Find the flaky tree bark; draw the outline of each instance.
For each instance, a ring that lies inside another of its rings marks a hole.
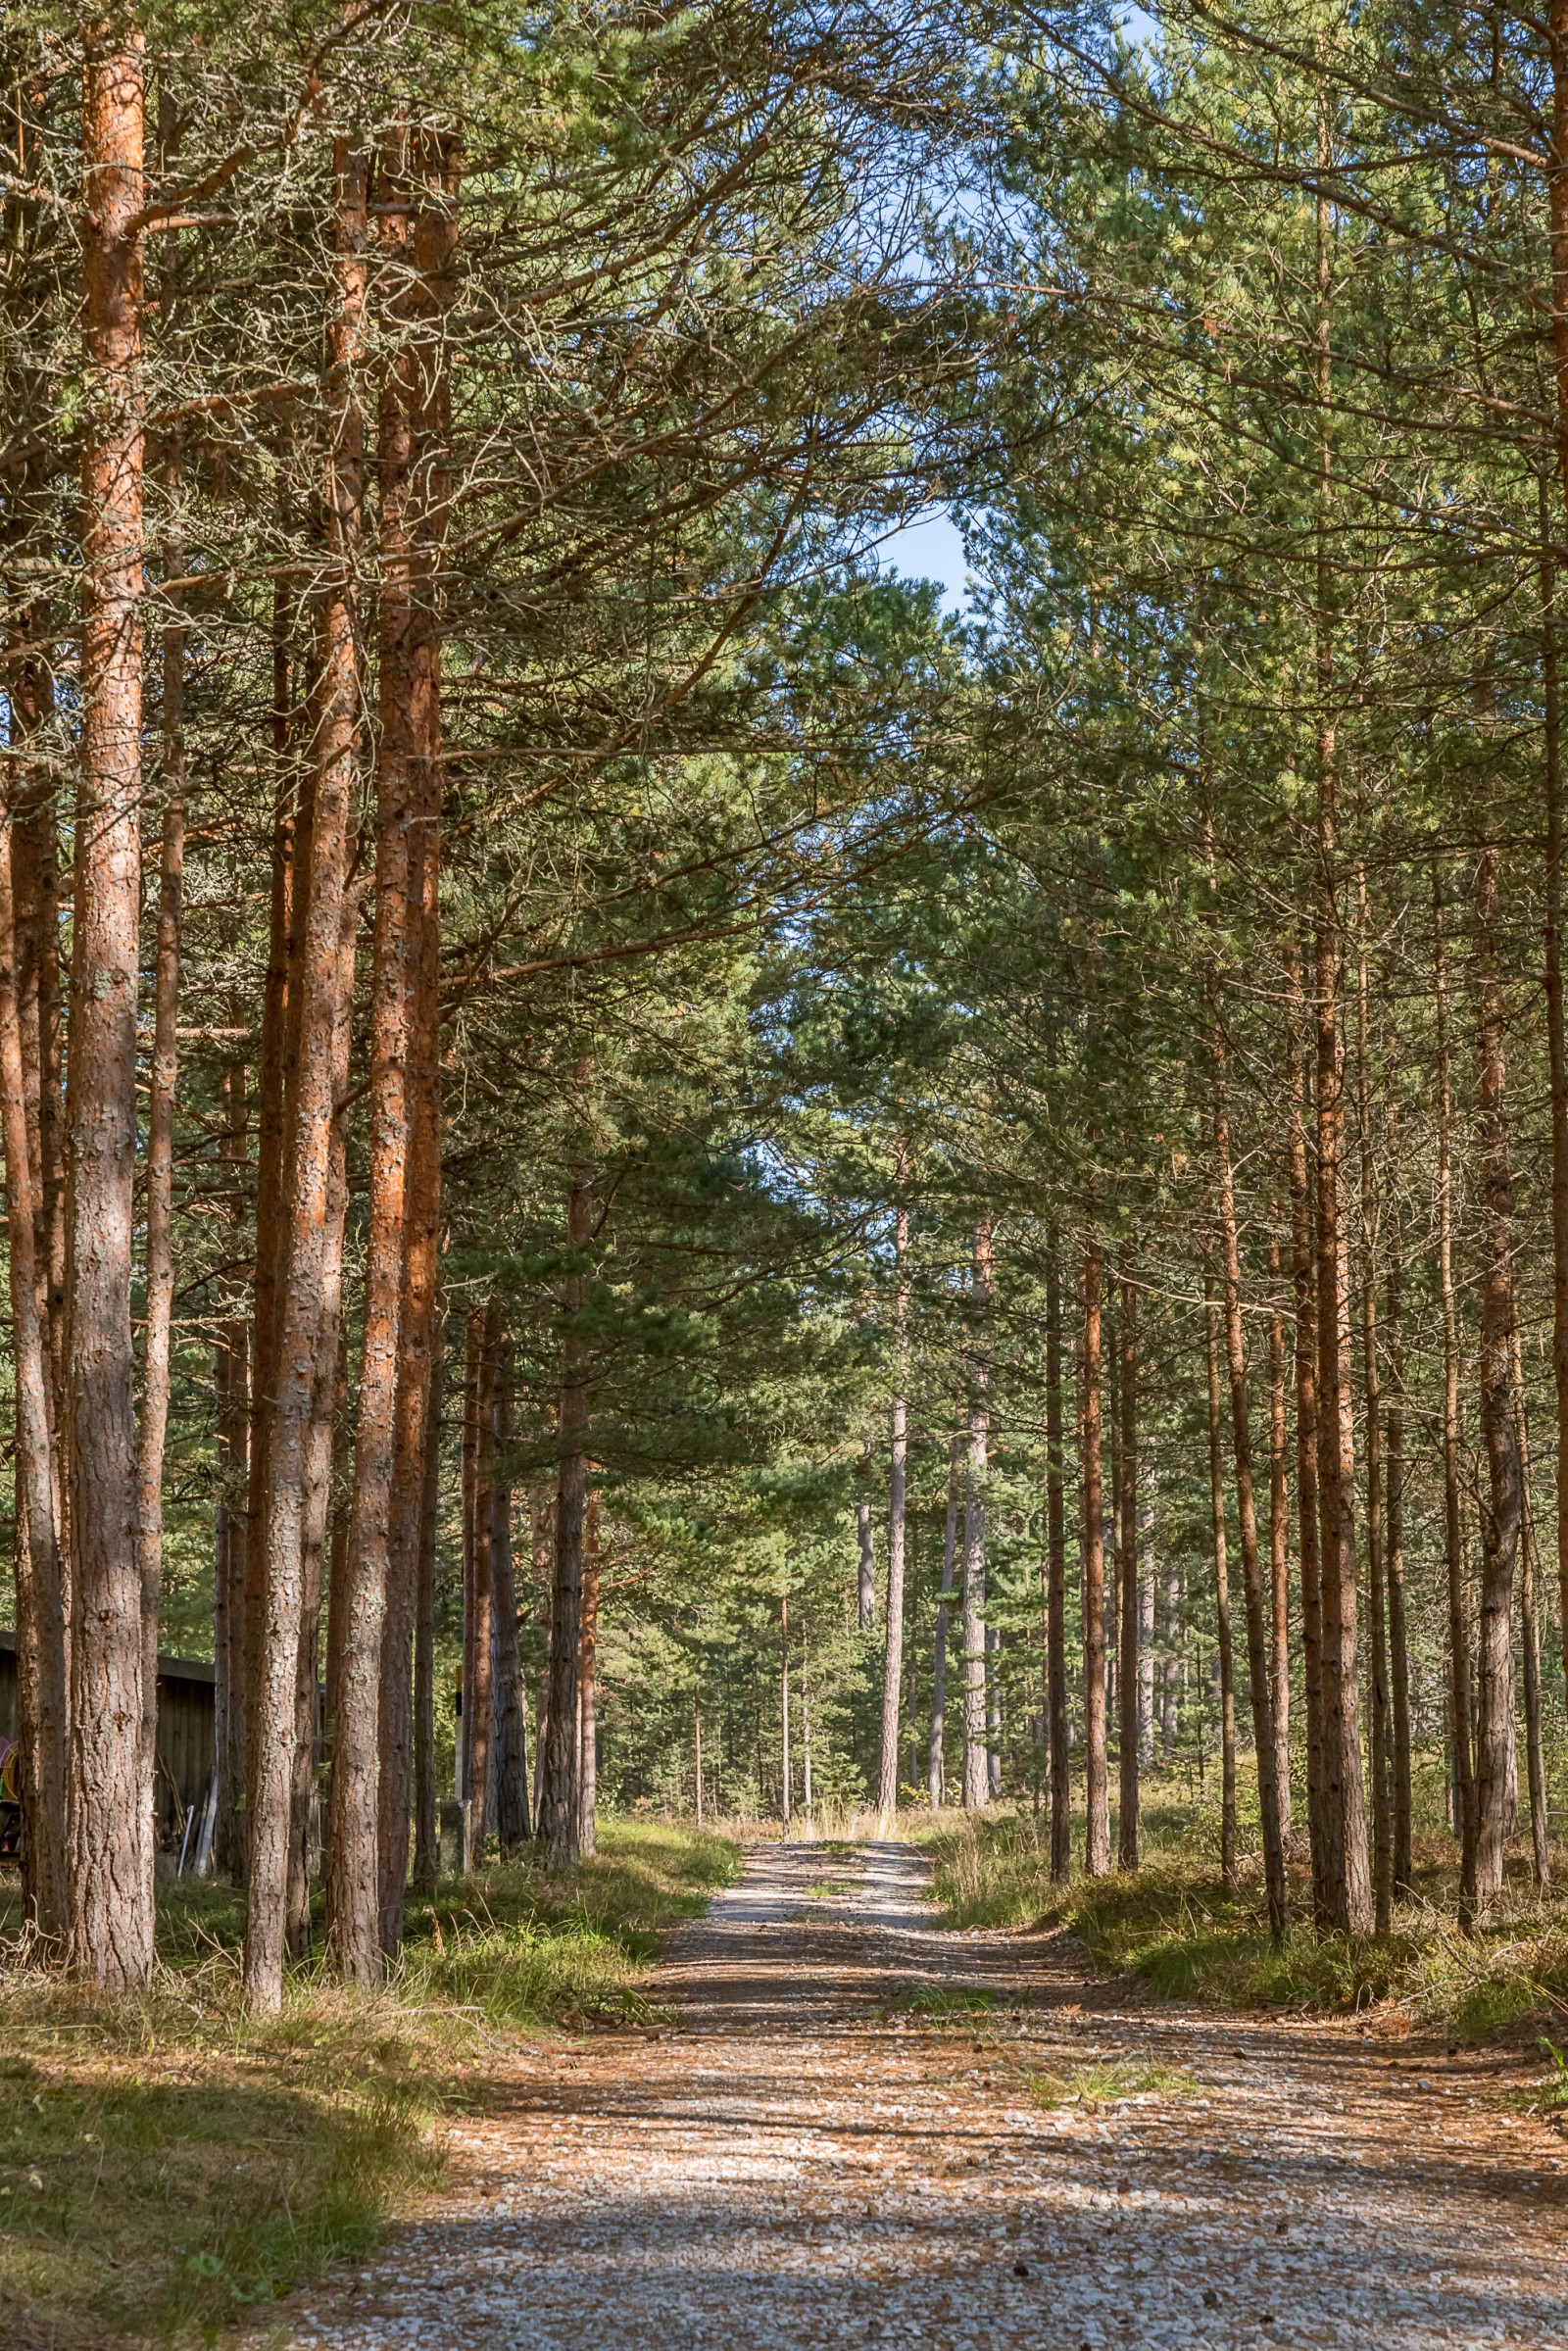
[[[1391,1752],[1394,1894],[1405,1897],[1413,1888],[1410,1683],[1405,1593],[1403,1519],[1404,1466],[1404,1370],[1402,1311],[1402,1246],[1399,1196],[1399,1135],[1396,1096],[1391,1091],[1388,1108],[1386,1157],[1389,1181],[1389,1225],[1387,1250],[1386,1325],[1389,1377],[1386,1427],[1388,1605],[1391,1691]]]
[[[513,1344],[498,1316],[494,1342],[490,1407],[493,1435],[490,1491],[490,1550],[496,1656],[497,1767],[497,1832],[503,1857],[516,1856],[530,1835],[529,1778],[525,1690],[520,1659],[512,1534],[513,1494],[508,1459],[512,1439]]]
[[[1118,1805],[1118,1865],[1126,1871],[1139,1867],[1139,1719],[1140,1682],[1138,1666],[1140,1620],[1138,1523],[1138,1396],[1137,1293],[1128,1258],[1124,1252],[1120,1288],[1120,1369],[1119,1397],[1121,1436],[1118,1468],[1120,1488],[1118,1702],[1119,1745]]]
[[[17,1398],[17,1486],[21,1522],[18,1561],[19,1729],[23,1757],[25,1910],[29,1925],[52,1942],[67,1927],[66,1846],[68,1743],[65,1621],[50,1407],[48,1348],[36,1246],[41,1213],[29,1145],[15,956],[16,922],[12,871],[13,825],[9,815],[0,824],[0,1135],[5,1156],[13,1346]]]
[[[983,1217],[975,1227],[970,1290],[968,1441],[964,1502],[962,1618],[963,1659],[963,1803],[966,1808],[985,1807],[991,1795],[987,1753],[985,1588],[986,1580],[986,1501],[989,1450],[988,1311],[990,1306],[992,1239],[990,1219]]]
[[[1483,1550],[1477,1671],[1475,1901],[1491,1903],[1501,1890],[1508,1817],[1510,1768],[1516,1751],[1512,1637],[1513,1598],[1522,1511],[1518,1410],[1513,1386],[1514,1310],[1511,1160],[1506,1109],[1505,1014],[1498,949],[1500,857],[1494,840],[1487,839],[1477,861],[1475,891],[1480,1102],[1478,1118],[1485,1249],[1480,1298],[1481,1352],[1481,1417],[1489,1473],[1481,1513]]]
[[[272,745],[274,767],[268,958],[263,991],[258,1103],[256,1241],[252,1325],[246,1539],[228,1634],[234,1665],[228,1687],[231,1797],[219,1844],[235,1884],[243,1884],[248,1864],[249,1724],[260,1687],[266,1615],[266,1511],[272,1420],[276,1397],[279,1322],[289,1231],[283,1197],[287,1129],[297,1102],[298,1039],[308,886],[310,790],[297,810],[299,779],[291,766],[292,684],[287,585],[280,579],[274,589],[272,615]]]
[[[1269,1494],[1270,1621],[1269,1690],[1275,1736],[1275,1776],[1282,1841],[1288,1843],[1292,1831],[1292,1800],[1290,1732],[1291,1708],[1287,1365],[1284,1318],[1280,1303],[1282,1266],[1278,1231],[1279,1202],[1271,1200],[1269,1356],[1270,1489]]]
[[[597,1493],[586,1498],[578,1670],[579,1711],[579,1852],[585,1858],[596,1850],[597,1793],[597,1648],[600,1572],[599,1504]],[[809,1786],[808,1769],[807,1806],[809,1810]]]
[[[412,510],[418,398],[409,350],[396,354],[383,381],[378,410],[382,578],[377,606],[379,672],[375,820],[375,897],[369,1015],[368,1210],[362,1347],[341,1650],[328,1699],[334,1732],[328,1837],[332,1860],[328,1948],[334,1969],[349,1981],[371,1984],[381,1968],[383,1915],[398,1899],[382,1882],[382,1863],[400,1890],[407,1872],[407,1803],[400,1805],[404,1836],[398,1854],[382,1837],[380,1727],[390,1709],[402,1777],[406,1777],[408,1738],[407,1653],[411,1613],[400,1591],[391,1627],[387,1621],[390,1532],[410,1149],[409,1025],[418,930],[410,907],[413,761],[422,747],[411,741],[415,687],[409,661],[414,525]],[[399,285],[393,318],[406,312],[413,206],[402,140],[381,166],[380,182],[391,196],[377,207],[383,265]],[[398,1687],[394,1696],[384,1643],[396,1652]]]
[[[219,1783],[213,1853],[217,1869],[237,1883],[243,1881],[246,1581],[249,1531],[250,1334],[241,1262],[248,1204],[248,1111],[246,1066],[235,1060],[224,1073],[224,1124],[220,1144],[225,1214],[234,1259],[220,1286],[220,1313],[213,1354],[220,1488],[215,1515],[215,1766]]]
[[[1393,1855],[1392,1732],[1385,1601],[1385,1497],[1381,1382],[1377,1323],[1377,1249],[1378,1204],[1371,1129],[1368,940],[1369,924],[1364,865],[1357,872],[1357,1106],[1362,1251],[1361,1309],[1366,1532],[1366,1583],[1370,1638],[1370,1762],[1372,1828],[1372,1886],[1374,1929],[1387,1935],[1392,1926]]]
[[[891,1406],[891,1452],[887,1580],[878,1783],[878,1808],[884,1837],[898,1810],[898,1773],[905,1621],[905,1561],[907,1457],[907,1285],[908,1211],[901,1204],[896,1215],[895,1356],[898,1386]]]
[[[1527,1778],[1530,1799],[1533,1876],[1538,1889],[1545,1888],[1550,1876],[1548,1801],[1543,1736],[1538,1583],[1539,1559],[1519,1320],[1515,1301],[1511,1336],[1513,1384],[1521,1482],[1520,1594],[1521,1656],[1526,1731]]]
[[[552,1867],[574,1865],[580,1855],[578,1662],[580,1639],[587,1443],[590,1419],[588,1345],[579,1322],[587,1299],[585,1256],[592,1234],[593,1195],[590,1169],[578,1162],[569,1174],[566,1235],[569,1268],[564,1286],[562,1385],[559,1417],[560,1463],[557,1495],[549,1720],[540,1827]]]
[[[933,1811],[941,1807],[946,1797],[945,1766],[946,1699],[948,1642],[956,1557],[958,1494],[963,1438],[956,1432],[951,1439],[942,1580],[934,1635],[932,1693],[928,1749],[928,1795]]]
[[[1252,1470],[1250,1405],[1241,1298],[1241,1274],[1228,1098],[1228,1069],[1224,1036],[1216,1020],[1215,1101],[1214,1123],[1222,1265],[1226,1362],[1228,1368],[1239,1538],[1242,1558],[1250,1686],[1266,1898],[1272,1938],[1279,1942],[1285,1933],[1287,1893],[1283,1832],[1277,1774],[1278,1758],[1269,1676],[1269,1656]]]
[[[467,1764],[465,1793],[467,1811],[466,1847],[471,1868],[482,1862],[486,1837],[494,1824],[497,1735],[495,1676],[494,1558],[495,1406],[496,1354],[500,1326],[497,1306],[493,1299],[477,1322],[470,1321],[470,1344],[474,1348],[473,1394],[476,1422],[472,1467],[471,1609],[466,1636],[471,1662],[471,1678],[466,1682],[466,1703],[469,1711]]]
[[[435,1597],[443,1369],[443,1326],[438,1313],[432,1334],[418,1545],[415,1633],[413,1712],[415,1842],[412,1881],[415,1892],[427,1897],[435,1893],[440,1876],[435,1741]]]
[[[1323,1711],[1321,1650],[1322,1634],[1318,1506],[1317,1319],[1316,1269],[1307,1148],[1307,1110],[1299,964],[1293,967],[1293,999],[1287,1033],[1292,1116],[1288,1164],[1291,1201],[1297,1406],[1298,1506],[1304,1689],[1307,1729],[1307,1808],[1315,1925],[1322,1929],[1331,1922],[1325,1869]]]
[[[144,49],[139,31],[101,22],[87,28],[82,110],[85,201],[82,216],[83,328],[81,754],[75,839],[69,1127],[68,1460],[74,1553],[70,1858],[70,1958],[74,1969],[108,1990],[145,1983],[152,1963],[150,1821],[141,1791],[142,1663],[130,1289],[132,1269],[141,760],[144,420],[142,385]]]
[[[1083,1591],[1082,1594],[1086,1772],[1086,1872],[1091,1877],[1104,1876],[1110,1868],[1105,1666],[1103,1507],[1102,1469],[1102,1249],[1097,1240],[1085,1248],[1082,1280],[1082,1324],[1081,1452]]]
[[[1544,972],[1550,1087],[1553,1361],[1556,1413],[1556,1560],[1562,1624],[1568,1627],[1568,1045],[1565,1040],[1562,948],[1563,922],[1563,838],[1559,704],[1555,624],[1555,569],[1551,551],[1557,535],[1551,528],[1544,475],[1540,480],[1541,581],[1546,839]],[[1568,0],[1550,0],[1546,21],[1552,91],[1548,199],[1558,489],[1568,513]],[[1568,1641],[1564,1641],[1564,1671],[1568,1677]]]
[[[363,424],[357,389],[367,287],[368,187],[364,153],[341,138],[335,149],[334,290],[328,339],[331,442],[326,480],[326,573],[319,610],[319,674],[313,702],[314,784],[308,904],[304,915],[298,1013],[298,1075],[285,1199],[288,1231],[266,1481],[265,1543],[266,1608],[252,1724],[249,1898],[244,1969],[246,1999],[253,2011],[267,2013],[280,2006],[286,1924],[295,1714],[303,1594],[304,1500],[311,1430],[318,1395],[318,1348],[332,1273],[326,1202],[335,1117],[335,1052],[343,969],[342,929],[357,752],[360,688],[355,586],[363,504]]]
[[[1324,1782],[1323,1796],[1324,1888],[1332,1925],[1343,1934],[1365,1934],[1372,1925],[1372,1893],[1362,1775],[1358,1697],[1353,1400],[1350,1382],[1348,1247],[1343,1198],[1345,1159],[1344,1055],[1340,1028],[1342,955],[1336,893],[1335,740],[1333,727],[1325,721],[1319,737],[1318,816],[1319,890],[1316,921],[1318,1434],[1321,1530],[1321,1662]]]
[[[1204,1335],[1208,1412],[1211,1539],[1214,1563],[1222,1741],[1221,1813],[1221,1875],[1226,1893],[1234,1893],[1236,1882],[1236,1742],[1233,1654],[1223,1466],[1219,1344],[1219,1309],[1210,1276],[1204,1275]]]
[[[1047,1281],[1047,1665],[1049,1704],[1051,1811],[1051,1871],[1054,1882],[1064,1883],[1070,1875],[1071,1821],[1070,1761],[1066,1663],[1066,1582],[1062,1385],[1063,1357],[1058,1231],[1054,1225],[1048,1231]]]
[[[1445,1501],[1445,1547],[1448,1611],[1449,1717],[1453,1779],[1461,1843],[1461,1907],[1473,1909],[1476,1832],[1475,1777],[1472,1758],[1469,1650],[1465,1614],[1463,1540],[1460,1511],[1459,1329],[1452,1255],[1451,1071],[1442,874],[1434,867],[1434,982],[1438,1059],[1438,1267],[1444,1342],[1443,1457]]]
[[[163,752],[165,804],[161,836],[155,961],[154,1032],[147,1113],[145,1240],[145,1325],[142,1397],[137,1456],[138,1548],[142,1629],[142,1714],[140,1766],[147,1818],[147,1866],[153,1863],[157,1708],[158,1636],[163,1565],[163,1471],[170,1400],[173,1281],[172,1231],[173,1151],[184,833],[184,628],[172,619],[165,624],[163,648]]]

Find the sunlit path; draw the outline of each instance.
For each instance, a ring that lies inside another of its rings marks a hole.
[[[459,2131],[452,2194],[368,2269],[292,2306],[287,2342],[385,2351],[395,2346],[640,2347],[902,2342],[989,2351],[1179,2345],[1350,2346],[1381,2351],[1568,2342],[1567,2188],[1546,2131],[1466,2104],[1468,2071],[1416,2044],[1363,2041],[1350,2027],[1247,2022],[1134,2008],[1091,1982],[1059,1938],[934,1932],[919,1897],[923,1864],[912,1848],[754,1847],[743,1880],[673,1944],[656,1993],[668,2019],[661,2030],[544,2049],[508,2080],[493,2116]],[[1030,2075],[1062,2076],[1112,2062],[1176,2083],[1099,2108],[1037,2103]],[[968,1990],[997,2004],[965,2014],[954,1996]]]

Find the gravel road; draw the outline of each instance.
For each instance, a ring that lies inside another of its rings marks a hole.
[[[297,2295],[255,2342],[350,2351],[753,2351],[904,2342],[951,2351],[1102,2351],[1189,2345],[1434,2351],[1437,2345],[1568,2347],[1568,2140],[1498,2106],[1496,2062],[1335,2024],[1246,2020],[1141,2005],[1094,1980],[1065,1936],[938,1933],[921,1898],[925,1865],[911,1847],[792,1844],[749,1848],[744,1878],[673,1940],[652,1994],[664,2021],[657,2032],[597,2034],[534,2049],[498,2082],[488,2112],[456,2128],[450,2190],[370,2265]],[[1103,2067],[1166,2080],[1111,2102],[1042,2104],[1032,2082],[1104,2080]]]

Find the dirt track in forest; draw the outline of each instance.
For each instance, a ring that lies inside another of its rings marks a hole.
[[[1079,2346],[1356,2346],[1358,2351],[1427,2351],[1430,2345],[1568,2347],[1568,2137],[1496,2108],[1496,2065],[1416,2039],[1385,2043],[1348,2024],[1242,2019],[1143,2004],[1094,1979],[1067,1937],[932,1930],[918,1852],[893,1844],[845,1853],[800,1843],[750,1848],[744,1879],[673,1940],[652,1993],[667,2020],[658,2034],[611,2033],[537,2048],[499,2081],[489,2113],[457,2128],[451,2191],[368,2266],[293,2298],[260,2341],[369,2351],[632,2351],[911,2343],[952,2351],[1079,2351]],[[1028,2074],[1065,2075],[1098,2061],[1173,2069],[1198,2086],[1104,2107],[1036,2105]],[[942,2022],[899,2009],[919,1985],[990,1991],[993,2016]]]

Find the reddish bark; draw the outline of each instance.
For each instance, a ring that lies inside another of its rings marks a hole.
[[[1098,1240],[1086,1246],[1083,1272],[1083,1375],[1081,1398],[1083,1592],[1082,1597],[1086,1767],[1086,1871],[1092,1877],[1105,1876],[1110,1866],[1106,1735],[1103,1524],[1102,1464],[1102,1252]]]
[[[1236,1745],[1233,1649],[1222,1451],[1221,1395],[1219,1363],[1219,1316],[1211,1277],[1204,1276],[1204,1335],[1208,1412],[1211,1537],[1215,1578],[1217,1641],[1221,1706],[1221,1877],[1226,1892],[1234,1892],[1236,1882]]]
[[[155,965],[154,1032],[147,1117],[143,1386],[137,1458],[138,1544],[142,1630],[142,1709],[140,1768],[147,1818],[147,1859],[152,1869],[157,1706],[157,1658],[163,1560],[163,1469],[171,1389],[171,1347],[173,1294],[172,1220],[173,1151],[184,831],[184,628],[173,619],[165,624],[163,647],[163,743],[165,805],[161,838]]]
[[[68,1461],[74,1552],[70,1859],[70,1961],[104,1989],[143,1984],[152,1966],[151,1835],[141,1781],[142,1675],[131,1296],[138,947],[144,427],[142,386],[144,50],[139,32],[98,23],[87,29],[82,115],[85,200],[81,218],[85,385],[82,473],[81,763],[75,835],[69,1126]]]
[[[215,1739],[219,1793],[215,1833],[216,1867],[238,1882],[243,1876],[245,1765],[244,1723],[246,1665],[246,1571],[250,1526],[247,1498],[249,1464],[249,1332],[239,1283],[232,1277],[223,1284],[223,1311],[216,1340],[214,1374],[217,1411],[220,1489],[215,1520]],[[246,1213],[246,1169],[248,1135],[245,1067],[235,1062],[225,1074],[225,1124],[220,1148],[227,1186],[227,1215],[237,1250]]]
[[[1340,1029],[1342,958],[1336,889],[1335,737],[1326,723],[1320,733],[1318,795],[1319,890],[1316,922],[1316,1164],[1318,1353],[1318,1460],[1321,1536],[1321,1664],[1324,1784],[1323,1790],[1324,1887],[1331,1924],[1342,1934],[1364,1934],[1372,1925],[1372,1897],[1359,1734],[1353,1407],[1350,1380],[1348,1240],[1343,1198],[1345,1159],[1344,1054]]]
[[[1269,1269],[1272,1298],[1269,1328],[1269,1427],[1270,1450],[1269,1543],[1270,1560],[1270,1701],[1275,1728],[1276,1785],[1282,1841],[1289,1841],[1292,1826],[1290,1725],[1290,1629],[1287,1368],[1284,1318],[1279,1299],[1283,1269],[1277,1229],[1270,1239]],[[1278,1201],[1271,1202],[1271,1217],[1277,1224]]]
[[[1511,1768],[1516,1753],[1512,1636],[1514,1586],[1522,1517],[1522,1486],[1518,1411],[1514,1391],[1513,1191],[1506,1108],[1505,1015],[1498,954],[1500,856],[1494,841],[1488,839],[1478,858],[1475,888],[1480,1102],[1478,1121],[1485,1237],[1484,1267],[1480,1293],[1482,1427],[1488,1462],[1488,1488],[1482,1501],[1482,1567],[1477,1663],[1475,1900],[1488,1905],[1501,1891]]]
[[[1448,1032],[1443,889],[1440,872],[1434,870],[1434,985],[1439,1072],[1438,1138],[1439,1286],[1444,1337],[1445,1395],[1442,1444],[1445,1495],[1445,1544],[1448,1611],[1449,1719],[1452,1776],[1461,1843],[1461,1909],[1473,1908],[1476,1819],[1469,1658],[1465,1611],[1463,1542],[1460,1509],[1459,1328],[1452,1260],[1451,1065]]]
[[[1389,1229],[1387,1251],[1386,1325],[1389,1371],[1389,1399],[1386,1418],[1387,1529],[1392,1745],[1393,1888],[1396,1897],[1413,1890],[1410,1685],[1405,1598],[1403,1535],[1404,1384],[1402,1330],[1402,1252],[1398,1178],[1398,1129],[1396,1098],[1391,1097],[1388,1115]]]
[[[266,1605],[250,1757],[251,1807],[245,1985],[249,2006],[265,2013],[280,2004],[286,1923],[296,1695],[303,1595],[304,1498],[311,1429],[318,1398],[318,1347],[330,1277],[327,1206],[335,1116],[336,1046],[342,979],[342,929],[358,740],[359,681],[355,597],[363,493],[363,430],[357,388],[366,290],[367,178],[365,156],[341,139],[336,151],[335,293],[329,335],[331,440],[325,499],[328,541],[319,614],[319,674],[313,702],[314,804],[298,1012],[299,1060],[285,1198],[288,1235],[266,1485],[265,1541]]]
[[[579,1850],[584,1857],[592,1854],[596,1846],[597,1764],[597,1645],[600,1577],[599,1496],[593,1493],[586,1500],[578,1670],[579,1707]]]
[[[414,679],[409,662],[414,521],[411,510],[418,397],[407,347],[388,367],[379,402],[379,470],[382,570],[378,607],[379,676],[375,819],[375,895],[369,1015],[368,1220],[362,1350],[340,1653],[329,1700],[334,1729],[328,1837],[333,1857],[329,1948],[336,1972],[365,1984],[374,1981],[380,1967],[391,1878],[400,1899],[407,1869],[407,1668],[392,1692],[387,1641],[402,1668],[413,1615],[401,1591],[390,1629],[387,1622],[389,1554],[410,1144],[409,1013],[417,940],[411,914],[410,872]],[[393,318],[407,312],[406,277],[412,235],[412,198],[401,149],[382,170],[377,210],[383,264],[401,285]],[[383,1836],[380,1728],[390,1706],[395,1711],[404,1835],[398,1854]]]
[[[578,1684],[587,1445],[590,1417],[588,1346],[579,1320],[586,1302],[586,1254],[594,1226],[591,1171],[580,1163],[571,1167],[568,1186],[566,1235],[568,1268],[564,1288],[564,1326],[563,1336],[549,1716],[539,1828],[552,1867],[570,1866],[580,1857],[580,1744]]]
[[[966,1808],[983,1808],[991,1798],[986,1739],[986,1514],[989,1451],[989,1377],[987,1322],[991,1299],[992,1232],[990,1218],[982,1218],[975,1227],[970,1290],[968,1360],[968,1453],[965,1477],[962,1603],[963,1676],[963,1761],[962,1801]]]
[[[456,184],[456,147],[436,141],[419,148],[420,180],[412,226],[413,279],[409,302],[417,328],[392,368],[382,405],[383,550],[386,579],[380,612],[382,756],[401,765],[408,825],[404,1099],[408,1153],[403,1224],[398,1353],[386,1546],[386,1611],[380,1666],[378,1820],[380,1942],[389,1956],[401,1946],[410,1823],[410,1764],[423,1753],[413,1722],[411,1678],[425,1515],[441,1198],[441,1111],[439,1035],[439,886],[442,785],[441,661],[437,577],[448,495],[446,367],[438,331],[450,300],[455,222],[449,198]]]
[[[908,1284],[906,1266],[909,1228],[907,1208],[901,1204],[897,1210],[895,1230],[895,1356],[898,1388],[891,1404],[891,1455],[888,1556],[877,1802],[883,1824],[891,1824],[898,1810],[898,1762],[905,1621],[905,1566],[907,1461],[907,1405],[905,1393],[906,1383]],[[901,1153],[900,1176],[906,1174]]]
[[[1322,1635],[1318,1510],[1317,1317],[1316,1266],[1308,1171],[1306,1080],[1302,1051],[1300,971],[1298,963],[1292,970],[1292,1007],[1288,1027],[1289,1081],[1293,1106],[1289,1153],[1295,1326],[1298,1490],[1303,1668],[1307,1736],[1307,1807],[1315,1924],[1326,1927],[1330,1914],[1325,1876],[1324,1784],[1321,1644]]]
[[[1067,1707],[1064,1472],[1062,1402],[1062,1329],[1058,1232],[1054,1225],[1048,1233],[1047,1281],[1047,1501],[1048,1593],[1047,1668],[1049,1699],[1052,1879],[1065,1883],[1070,1873],[1071,1816],[1069,1734]]]
[[[19,1729],[22,1743],[26,1917],[41,1935],[55,1939],[67,1925],[66,1851],[67,1736],[66,1641],[49,1397],[49,1364],[36,1251],[41,1212],[27,1129],[15,952],[16,923],[12,879],[13,825],[0,821],[0,1139],[4,1148],[17,1407],[17,1476],[19,1508],[18,1603]]]
[[[442,1326],[438,1313],[432,1334],[416,1578],[413,1700],[415,1846],[412,1879],[415,1891],[426,1897],[435,1893],[439,1877],[439,1852],[434,1710],[435,1585],[443,1368]]]
[[[1137,1289],[1124,1251],[1120,1289],[1119,1457],[1118,1461],[1120,1533],[1118,1556],[1120,1617],[1117,1673],[1119,1753],[1118,1789],[1118,1867],[1129,1871],[1139,1867],[1140,1681],[1138,1663],[1140,1621],[1138,1543],[1138,1388]]]

